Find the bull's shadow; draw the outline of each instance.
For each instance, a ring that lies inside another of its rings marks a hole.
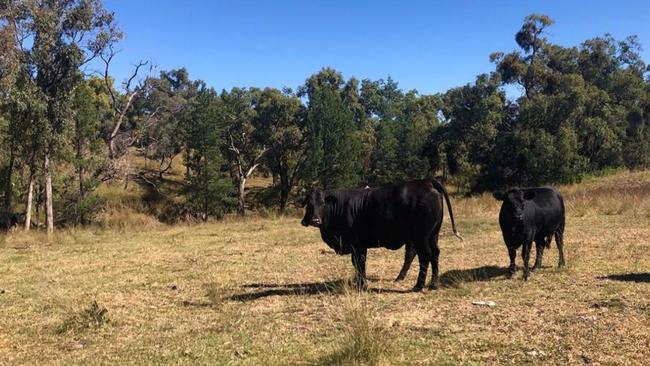
[[[600,276],[596,278],[600,279],[606,279],[620,281],[628,282],[645,283],[650,283],[650,273],[626,273],[622,274],[613,274],[605,276]]]
[[[282,284],[266,283],[255,283],[243,285],[242,287],[259,289],[260,291],[231,295],[228,300],[241,301],[252,301],[261,298],[272,296],[291,296],[312,295],[331,294],[342,293],[346,285],[347,281],[341,279],[337,280],[319,282],[301,283]]]
[[[491,266],[484,266],[476,268],[460,270],[451,270],[446,272],[440,276],[440,285],[445,288],[457,288],[463,283],[489,281],[498,277],[509,275],[509,269],[505,267]]]
[[[270,296],[298,296],[321,295],[337,295],[356,291],[352,286],[351,281],[346,279],[338,279],[329,281],[301,283],[280,284],[270,283],[255,283],[242,285],[245,288],[254,288],[260,291],[242,293],[233,295],[228,298],[230,300],[247,302]],[[380,288],[369,288],[365,291],[376,293],[403,293],[410,292],[410,290],[384,289]]]

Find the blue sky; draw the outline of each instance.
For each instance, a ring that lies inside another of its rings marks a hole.
[[[298,87],[311,74],[326,66],[333,67],[348,77],[377,79],[391,76],[404,89],[416,89],[424,94],[439,92],[474,81],[476,75],[493,70],[488,58],[490,52],[515,50],[514,35],[528,13],[539,13],[551,16],[557,22],[549,31],[550,41],[564,45],[575,45],[589,38],[610,33],[618,40],[635,33],[646,48],[650,50],[650,1],[504,1],[368,1],[286,1],[110,0],[104,0],[105,7],[115,12],[118,24],[125,34],[111,72],[119,81],[128,76],[133,63],[141,59],[151,59],[161,71],[185,66],[193,79],[201,79],[218,89],[240,86]],[[642,54],[646,62],[650,62],[650,52],[644,50]]]

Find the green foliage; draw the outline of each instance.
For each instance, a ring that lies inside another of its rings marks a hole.
[[[482,191],[508,186],[574,182],[582,177],[617,168],[643,169],[650,166],[650,71],[642,59],[640,43],[634,35],[619,41],[608,34],[571,46],[553,44],[546,36],[554,21],[545,15],[529,15],[515,35],[518,50],[492,53],[493,73],[478,75],[474,82],[436,95],[421,95],[416,91],[403,91],[395,80],[345,79],[339,71],[327,67],[308,77],[295,93],[290,89],[235,88],[218,94],[200,81],[191,80],[186,69],[164,71],[121,93],[113,88],[111,78],[84,77],[83,66],[94,57],[112,57],[111,46],[122,37],[109,14],[98,0],[14,1],[1,6],[0,24],[13,24],[17,27],[0,27],[0,179],[4,210],[21,210],[30,182],[36,182],[36,203],[42,203],[42,187],[48,172],[43,165],[47,157],[54,174],[54,206],[57,210],[57,223],[91,223],[102,204],[93,193],[103,180],[134,179],[147,186],[158,200],[167,193],[158,189],[170,182],[186,192],[185,198],[169,200],[175,212],[203,217],[221,217],[237,205],[237,213],[245,213],[247,182],[257,174],[273,177],[273,186],[257,192],[257,207],[265,202],[285,210],[294,186],[332,188],[381,184],[441,174],[462,191]],[[118,118],[121,160],[108,152],[106,141],[114,142],[112,131]],[[171,164],[182,152],[186,169],[184,180]],[[128,162],[141,153],[146,169],[137,172]],[[156,177],[150,177],[149,158],[160,162]],[[522,91],[513,101],[506,98],[505,88]]]
[[[266,154],[266,161],[269,169],[278,179],[278,188],[280,211],[284,211],[291,190],[296,185],[299,174],[304,165],[305,142],[304,137],[305,117],[306,111],[300,100],[289,91],[282,92],[276,89],[267,88],[262,91],[259,101],[256,106],[256,117],[254,122],[256,126],[255,137],[258,141],[262,141],[268,146],[269,150]]]
[[[188,186],[187,190],[189,203],[200,215],[203,220],[207,220],[209,216],[222,217],[232,206],[233,202],[231,197],[233,186],[223,168],[226,162],[221,151],[225,138],[224,133],[225,127],[223,107],[215,91],[204,86],[199,91],[193,108],[185,125],[186,146],[185,163],[188,169]]]
[[[310,97],[307,115],[306,131],[307,135],[307,158],[305,176],[307,181],[316,181],[325,189],[355,186],[360,181],[361,145],[356,130],[353,114],[343,102],[339,93],[328,88],[324,88],[313,92]]]

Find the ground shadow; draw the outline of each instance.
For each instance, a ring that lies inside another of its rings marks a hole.
[[[492,266],[484,266],[476,268],[461,270],[451,270],[446,272],[440,276],[440,283],[442,287],[458,287],[463,283],[484,281],[488,281],[501,276],[507,276],[509,273],[509,269],[504,267]]]
[[[325,281],[321,282],[301,283],[280,284],[268,283],[255,283],[243,285],[244,288],[252,288],[261,289],[261,291],[240,294],[236,294],[229,297],[229,300],[240,301],[252,301],[261,298],[271,296],[313,295],[341,293],[348,282],[341,279],[339,280]]]
[[[623,274],[615,274],[604,276],[600,276],[596,279],[607,279],[612,280],[629,282],[646,283],[650,283],[650,273],[627,273]]]
[[[333,295],[342,294],[348,291],[354,292],[355,291],[349,280],[342,279],[319,282],[297,283],[282,284],[270,283],[254,283],[242,285],[243,288],[253,288],[261,290],[259,291],[232,295],[227,299],[237,301],[251,301],[270,296],[293,296],[316,295]],[[374,293],[406,293],[411,290],[403,290],[379,288],[368,288],[364,291]]]

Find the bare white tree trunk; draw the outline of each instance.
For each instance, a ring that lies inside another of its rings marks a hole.
[[[248,180],[244,177],[240,177],[240,180],[238,186],[238,208],[237,213],[242,216],[245,215],[245,190],[246,180]]]
[[[25,227],[25,231],[29,231],[31,226],[32,203],[33,201],[34,178],[34,174],[30,172],[30,177],[28,191],[26,206]]]
[[[45,192],[46,216],[47,230],[47,234],[50,235],[53,233],[54,227],[53,209],[52,200],[52,176],[50,168],[49,159],[49,152],[45,152],[44,163],[45,185],[46,183]]]

